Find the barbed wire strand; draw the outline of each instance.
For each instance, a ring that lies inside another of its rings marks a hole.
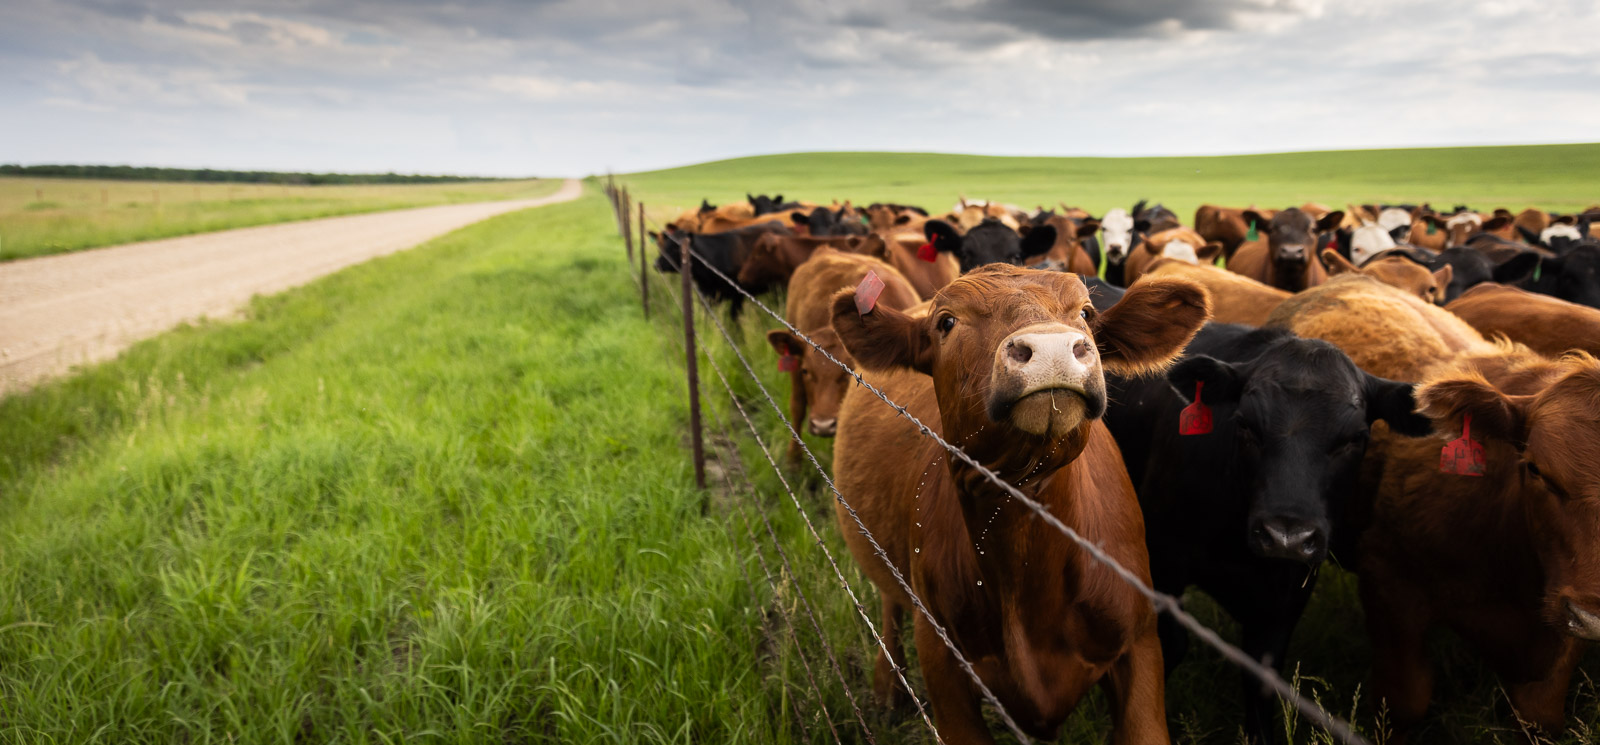
[[[1062,522],[1043,505],[1029,497],[959,448],[953,445],[861,376],[857,371],[836,358],[741,286],[695,252],[691,241],[690,253],[706,268],[771,317],[781,323],[824,357],[844,370],[860,384],[917,427],[923,435],[932,439],[948,452],[973,468],[982,476],[1017,500],[1146,597],[1159,612],[1166,612],[1182,626],[1233,664],[1260,679],[1263,684],[1289,702],[1296,711],[1346,745],[1370,745],[1366,739],[1355,733],[1349,725],[1298,693],[1278,673],[1227,642],[1184,610],[1177,598],[1154,590],[1102,549]],[[801,445],[815,465],[815,459],[801,440]],[[676,237],[662,233],[675,243],[681,244]],[[791,426],[791,436],[800,439]]]

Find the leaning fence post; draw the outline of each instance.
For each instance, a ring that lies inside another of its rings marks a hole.
[[[639,263],[642,303],[644,318],[648,320],[650,311],[648,273],[646,263],[645,236],[648,235],[645,220],[645,205],[641,202],[638,206]]]
[[[682,305],[685,342],[691,436],[696,485],[699,489],[705,490],[704,456],[702,440],[697,365],[697,351],[694,329],[692,294],[696,291],[691,283],[692,257],[690,248],[691,240],[686,236],[680,243],[681,253],[680,273],[682,281]]]
[[[622,206],[621,221],[624,227],[623,234],[628,260],[631,266],[633,255],[633,226],[631,218],[631,194],[624,188],[622,196]]]

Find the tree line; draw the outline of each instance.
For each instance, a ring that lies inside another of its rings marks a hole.
[[[410,184],[512,180],[496,178],[432,175],[409,175],[392,173],[366,174],[248,171],[96,165],[34,165],[0,164],[0,176],[20,176],[151,181],[218,182],[314,185],[367,184]]]

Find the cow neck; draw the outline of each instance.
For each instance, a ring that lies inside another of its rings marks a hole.
[[[1042,528],[1059,537],[1054,530],[1040,521],[1033,511],[977,469],[958,458],[946,458],[947,469],[955,486],[969,539],[977,552],[982,573],[1002,587],[1020,578],[1019,569],[1025,565],[1037,565],[1035,553],[1045,549],[1051,541],[1019,540],[1025,535]],[[1006,482],[1062,519],[1072,512],[1069,490],[1051,487],[1085,448],[1092,422],[1086,422],[1062,438],[1035,437],[1011,430],[1008,436],[983,436],[1004,426],[989,424],[966,438],[965,451]]]
[[[1292,293],[1297,293],[1307,288],[1310,266],[1308,262],[1281,261],[1273,257],[1268,261],[1270,274],[1267,284]]]

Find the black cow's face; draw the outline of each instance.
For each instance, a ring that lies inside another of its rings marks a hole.
[[[658,256],[653,265],[658,272],[677,272],[682,253],[682,245],[691,240],[691,234],[681,231],[670,229],[659,233],[652,232],[650,236],[656,240],[658,248]]]
[[[1317,233],[1334,231],[1343,219],[1343,211],[1330,212],[1319,220],[1313,220],[1311,216],[1297,208],[1290,208],[1279,212],[1268,222],[1253,210],[1247,210],[1242,214],[1245,220],[1265,227],[1260,230],[1269,241],[1269,253],[1273,260],[1281,264],[1304,266],[1317,252]]]
[[[1259,556],[1316,565],[1326,558],[1334,525],[1341,520],[1345,496],[1353,488],[1373,420],[1384,419],[1397,433],[1423,435],[1431,430],[1428,420],[1415,413],[1411,385],[1374,377],[1358,369],[1343,352],[1326,342],[1285,335],[1273,339],[1254,360],[1232,364],[1201,355],[1186,358],[1168,372],[1168,380],[1186,402],[1194,399],[1198,383],[1204,383],[1200,399],[1213,408],[1215,427],[1211,437],[1232,438],[1236,446],[1234,467],[1244,478],[1249,504],[1246,528],[1248,547]]]
[[[1498,281],[1519,286],[1523,289],[1553,296],[1563,300],[1600,309],[1600,246],[1587,241],[1557,257],[1544,256],[1530,251],[1519,254],[1494,268],[1494,278]]]
[[[963,274],[981,266],[994,263],[1021,265],[1024,259],[1048,252],[1055,242],[1056,228],[1047,225],[1033,228],[1025,238],[997,220],[986,219],[963,235],[957,234],[952,226],[940,220],[929,220],[924,227],[925,235],[938,251],[954,253],[957,257]]]
[[[1449,302],[1461,296],[1465,291],[1478,284],[1495,280],[1495,268],[1488,258],[1476,250],[1468,247],[1451,247],[1443,251],[1427,265],[1435,271],[1449,265],[1452,270],[1451,280],[1446,288],[1445,301]]]

